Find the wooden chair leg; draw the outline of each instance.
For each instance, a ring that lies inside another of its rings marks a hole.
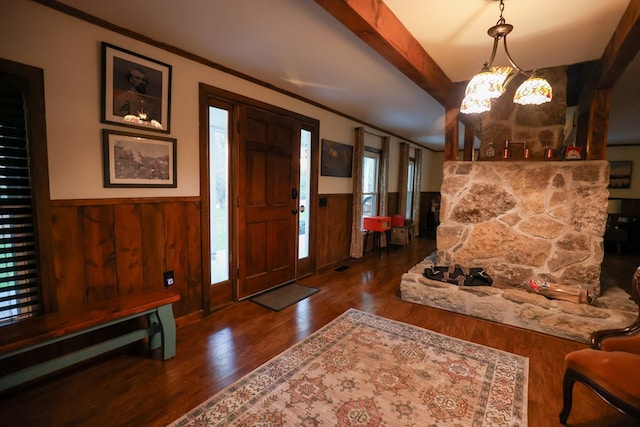
[[[568,419],[571,409],[572,405],[572,395],[573,387],[575,383],[576,379],[574,375],[572,370],[567,368],[564,375],[563,382],[563,407],[559,415],[560,423],[563,425],[565,425]]]
[[[631,416],[640,420],[640,409],[613,395],[589,378],[584,376],[573,369],[567,368],[564,375],[563,382],[563,407],[559,415],[560,423],[564,425],[567,421],[572,407],[572,392],[575,382],[578,381],[590,389],[602,399],[606,402],[614,407],[621,412]]]

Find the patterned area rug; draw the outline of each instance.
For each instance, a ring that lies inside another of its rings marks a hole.
[[[372,426],[390,425],[439,427],[446,426],[527,426],[528,358],[453,338],[420,328],[351,309],[320,330],[263,365],[174,422],[171,426]]]

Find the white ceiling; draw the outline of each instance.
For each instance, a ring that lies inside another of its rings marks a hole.
[[[187,2],[172,0],[112,0],[108,1],[61,0],[61,2],[106,21],[183,50],[339,111],[409,140],[441,151],[444,143],[443,107],[312,0],[191,0]],[[525,69],[563,65],[599,59],[630,0],[505,0],[504,19],[515,28],[508,37],[509,49],[514,60]],[[492,41],[485,31],[500,18],[497,0],[385,0],[385,2],[453,82],[467,80],[489,59]],[[635,60],[636,71],[628,70],[613,92],[609,143],[640,143],[640,104],[640,88],[634,77],[640,72],[640,61]]]

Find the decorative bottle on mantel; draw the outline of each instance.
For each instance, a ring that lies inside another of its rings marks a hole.
[[[511,151],[509,147],[509,140],[506,140],[505,143],[502,156],[503,159],[509,159],[511,156]]]

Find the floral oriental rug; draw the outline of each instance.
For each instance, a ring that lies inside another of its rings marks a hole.
[[[176,421],[171,426],[376,426],[527,426],[528,358],[453,338],[420,328],[356,310],[350,309],[318,331],[282,353],[220,392]]]

